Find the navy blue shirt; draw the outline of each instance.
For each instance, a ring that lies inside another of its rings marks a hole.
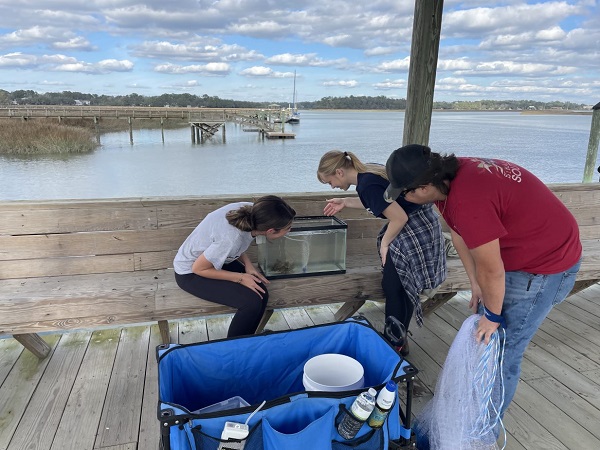
[[[385,218],[383,212],[390,204],[384,198],[384,193],[389,184],[389,181],[378,175],[371,173],[358,173],[356,190],[361,201],[369,213],[379,218]],[[398,197],[396,201],[406,213],[408,215],[422,207],[420,205],[409,202],[402,197]]]

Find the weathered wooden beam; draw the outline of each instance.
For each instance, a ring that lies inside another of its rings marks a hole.
[[[343,321],[351,317],[365,304],[365,300],[361,300],[359,301],[347,302],[342,305],[334,315],[335,321]]]
[[[50,352],[51,348],[39,335],[35,334],[21,334],[17,335],[13,335],[14,339],[21,343],[24,347],[36,356],[41,359],[47,357]]]
[[[592,121],[585,166],[584,171],[583,182],[586,183],[593,181],[593,175],[596,168],[597,153],[600,141],[600,102],[593,107]]]
[[[264,329],[267,323],[273,314],[274,311],[271,309],[267,309],[264,313],[262,318],[258,325],[255,334],[260,334]]]
[[[161,340],[163,344],[170,344],[171,342],[170,337],[170,333],[168,320],[158,320],[158,325],[161,337]]]
[[[449,300],[455,296],[457,292],[450,292],[446,293],[436,294],[434,296],[427,299],[422,304],[423,315],[425,316],[429,315],[442,306]]]
[[[426,1],[416,0],[415,5],[407,93],[407,103],[404,122],[403,145],[412,144],[428,145],[432,111],[437,64],[441,31],[443,0],[430,0]]]

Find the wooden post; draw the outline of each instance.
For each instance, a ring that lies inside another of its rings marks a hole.
[[[160,118],[161,128],[161,136],[162,142],[164,145],[164,121],[163,117]]]
[[[225,123],[223,123],[222,128],[222,137],[223,143],[226,143],[226,130]]]
[[[100,137],[99,120],[97,116],[94,116],[93,119],[96,136],[96,141],[99,146],[100,144]]]
[[[415,7],[407,92],[407,103],[404,122],[403,139],[403,145],[412,144],[428,145],[437,65],[442,21],[443,0],[415,0]]]
[[[170,336],[170,332],[169,325],[167,320],[158,320],[158,325],[161,337],[161,340],[163,344],[169,344],[171,343]]]
[[[191,125],[191,138],[192,144],[196,144],[195,127],[195,126],[192,122]]]
[[[600,141],[600,102],[593,107],[592,121],[589,141],[584,171],[583,182],[588,183],[593,181],[593,177],[596,167],[598,148]]]
[[[13,335],[14,339],[21,343],[23,346],[40,359],[44,359],[50,352],[51,348],[39,335],[31,333],[32,334],[25,334]]]
[[[128,117],[129,129],[130,140],[130,144],[133,145],[133,138],[132,121],[132,116]]]

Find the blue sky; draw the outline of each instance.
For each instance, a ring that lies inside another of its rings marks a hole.
[[[142,3],[135,0],[0,0],[0,88],[10,91],[27,88],[39,92],[76,91],[106,95],[181,93],[257,101],[291,102],[295,70],[298,102],[317,100],[326,96],[379,96],[405,99],[412,32],[414,0],[373,0],[366,2],[351,0],[150,0]],[[597,0],[538,1],[445,0],[435,96],[436,101],[503,99],[561,100],[594,105],[600,101],[600,7]]]

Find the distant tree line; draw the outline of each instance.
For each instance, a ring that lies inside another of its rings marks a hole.
[[[32,90],[18,90],[11,92],[0,89],[0,105],[72,105],[113,106],[196,107],[219,108],[263,108],[278,102],[253,102],[219,98],[205,94],[201,96],[189,94],[164,94],[157,96],[145,96],[135,93],[117,96],[90,94],[68,91],[58,92],[38,93]],[[547,102],[528,100],[480,100],[474,101],[435,102],[432,108],[440,110],[534,110],[559,109],[577,110],[584,108],[584,104],[557,101]],[[351,96],[345,97],[326,97],[313,102],[303,102],[297,106],[301,109],[347,109],[402,110],[406,109],[406,99],[398,99],[381,96]]]

